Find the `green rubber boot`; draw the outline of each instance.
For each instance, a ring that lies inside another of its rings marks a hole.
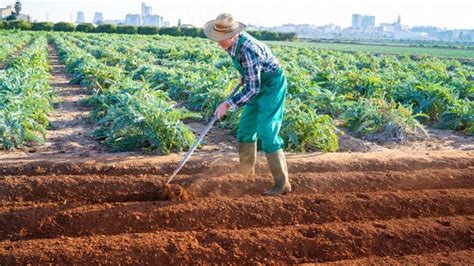
[[[279,150],[272,153],[266,154],[267,160],[273,177],[275,181],[274,185],[272,189],[263,193],[263,195],[268,196],[276,196],[285,194],[291,191],[291,185],[289,181],[287,164],[283,150]]]
[[[240,169],[240,173],[243,175],[255,175],[256,151],[257,152],[256,146],[256,142],[244,143],[240,142],[239,145],[239,151]]]

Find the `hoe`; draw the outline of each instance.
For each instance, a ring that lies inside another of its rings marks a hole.
[[[173,173],[168,179],[166,183],[160,187],[157,193],[158,200],[167,201],[180,201],[185,200],[190,198],[189,193],[181,186],[177,184],[170,184],[170,183],[181,169],[182,169],[185,164],[189,159],[194,151],[201,142],[206,134],[217,120],[217,116],[215,114],[206,127],[201,133],[199,137],[192,146],[181,161],[178,166]],[[240,84],[238,84],[232,91],[229,97],[231,97],[240,89]]]

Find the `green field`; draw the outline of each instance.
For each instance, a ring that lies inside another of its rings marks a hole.
[[[278,45],[301,48],[308,47],[322,49],[332,49],[346,51],[392,54],[407,55],[426,55],[444,57],[448,57],[468,59],[474,59],[474,50],[470,49],[437,48],[411,47],[405,47],[398,45],[394,46],[384,45],[351,44],[339,43],[308,42],[303,41],[297,42],[275,41],[267,41],[265,42],[271,45]]]
[[[42,142],[49,124],[47,116],[52,109],[53,92],[48,83],[48,42],[54,46],[61,62],[72,77],[71,82],[89,88],[91,95],[87,102],[93,109],[91,115],[97,126],[93,136],[102,139],[113,152],[145,149],[162,154],[186,150],[195,139],[193,132],[183,121],[189,118],[209,120],[213,117],[215,109],[229,94],[238,76],[227,53],[213,42],[199,38],[137,35],[33,32],[21,33],[0,31],[0,41],[8,45],[0,46],[0,53],[11,61],[0,74],[0,148],[11,149],[32,142]],[[380,141],[401,140],[427,137],[425,126],[462,131],[468,135],[474,135],[474,66],[442,57],[412,57],[382,54],[380,49],[389,47],[376,46],[379,50],[377,54],[365,52],[352,53],[335,49],[299,48],[277,45],[271,48],[285,71],[288,82],[288,93],[281,133],[288,151],[334,151],[338,149],[338,135],[334,120],[340,121],[342,126],[355,134]],[[241,109],[229,113],[221,124],[235,130],[239,124]]]

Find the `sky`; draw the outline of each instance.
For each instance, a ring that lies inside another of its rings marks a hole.
[[[86,20],[91,22],[95,11],[99,11],[103,13],[105,19],[124,19],[127,13],[134,13],[139,14],[141,10],[141,3],[144,2],[153,8],[153,14],[157,14],[162,16],[174,26],[180,18],[183,23],[201,26],[207,21],[213,19],[222,12],[230,12],[238,20],[246,24],[265,26],[276,26],[289,23],[300,24],[310,24],[319,26],[332,23],[344,27],[351,26],[351,15],[355,13],[376,16],[376,25],[394,22],[400,13],[403,25],[414,26],[435,26],[450,29],[474,29],[474,0],[314,0],[170,0],[103,0],[99,1],[81,0],[22,0],[23,8],[22,13],[31,15],[34,20],[41,21],[49,20],[55,22],[64,21],[75,22],[77,11],[84,11]],[[0,0],[0,8],[10,4],[14,5],[15,0]]]

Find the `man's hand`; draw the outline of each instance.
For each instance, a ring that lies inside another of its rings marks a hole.
[[[223,117],[224,117],[227,112],[227,111],[230,107],[230,105],[226,102],[222,102],[217,108],[214,114],[219,120]]]

